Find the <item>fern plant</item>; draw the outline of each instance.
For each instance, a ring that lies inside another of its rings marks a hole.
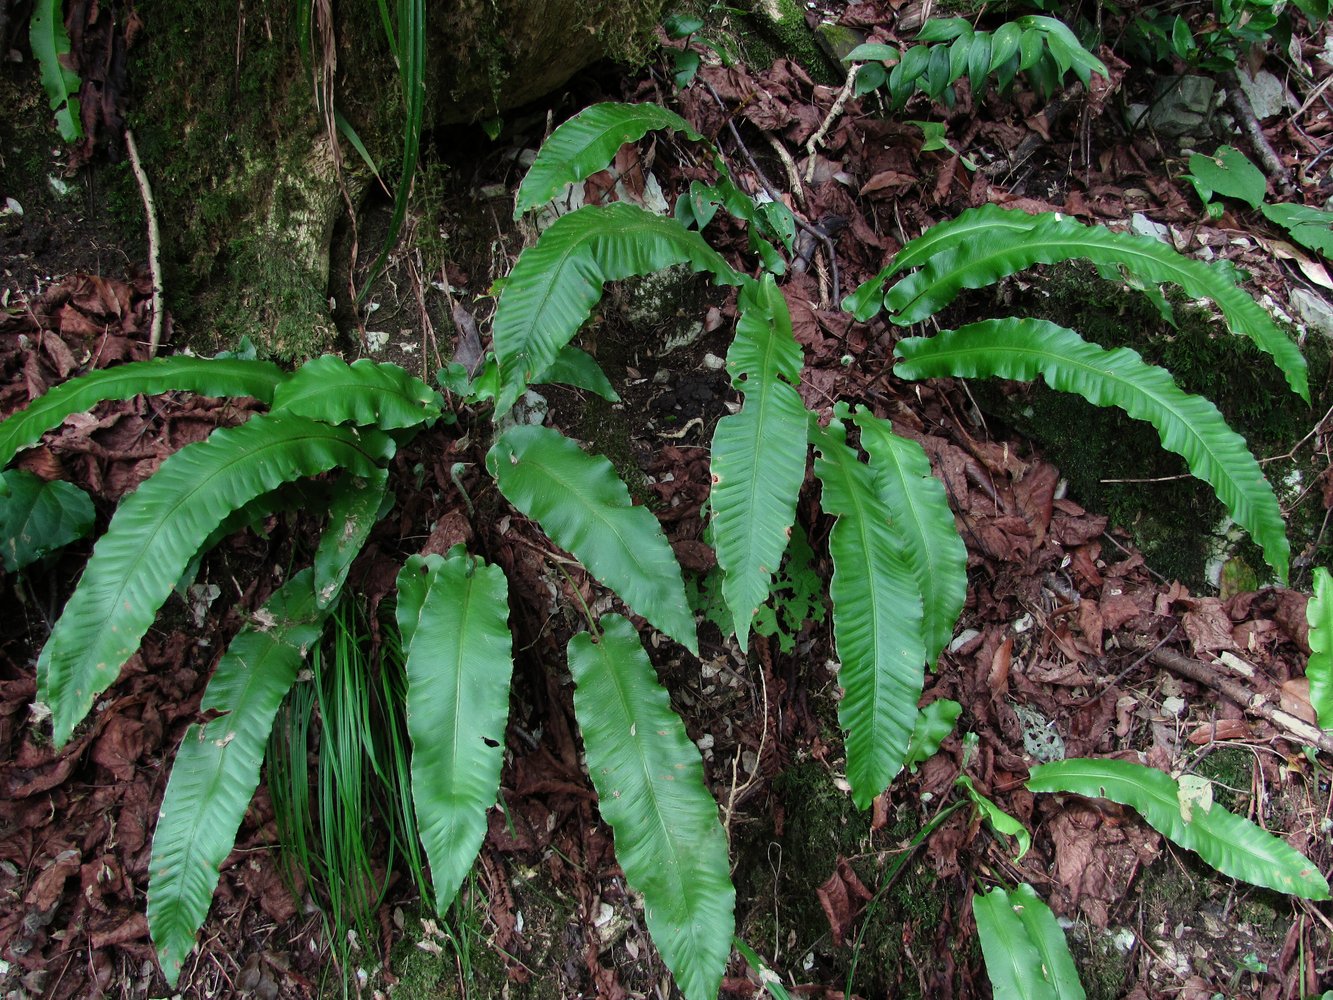
[[[1023,72],[1045,97],[1057,90],[1071,70],[1084,87],[1089,87],[1092,73],[1108,77],[1106,66],[1082,45],[1071,29],[1058,19],[1040,15],[1026,15],[1001,25],[993,31],[975,29],[965,17],[930,19],[923,24],[914,45],[903,50],[881,43],[865,43],[854,48],[843,60],[849,63],[862,63],[856,74],[855,93],[860,96],[883,88],[895,109],[901,109],[915,92],[921,92],[933,101],[942,101],[952,108],[956,98],[954,85],[966,75],[974,94],[979,94],[992,75],[1000,92],[1008,92],[1018,74]]]
[[[165,600],[197,554],[231,530],[282,506],[285,484],[334,471],[328,522],[309,566],[280,587],[231,642],[211,677],[200,707],[210,721],[191,726],[176,755],[154,835],[148,899],[149,926],[163,972],[173,985],[207,912],[224,860],[259,780],[261,763],[277,711],[338,600],[350,566],[374,525],[392,507],[387,466],[400,445],[444,416],[440,393],[394,365],[320,357],[290,375],[265,362],[181,357],[124,366],[67,381],[0,425],[0,465],[70,415],[104,400],[178,389],[214,396],[252,395],[269,411],[173,454],[115,513],[37,661],[39,699],[50,707],[56,745],[63,745],[136,648]],[[672,716],[629,619],[612,616],[570,647],[589,761],[621,762],[633,750],[639,766],[593,773],[595,784],[622,805],[620,815],[609,809],[629,883],[644,894],[650,931],[688,997],[715,996],[733,932],[725,836],[703,781],[702,765],[679,720]],[[470,868],[486,831],[486,812],[497,798],[506,726],[511,665],[507,581],[502,572],[458,548],[446,556],[410,557],[398,578],[397,620],[404,657],[413,810],[439,911],[445,912]],[[498,433],[487,460],[500,489],[639,613],[689,649],[697,648],[679,567],[659,526],[647,509],[635,507],[609,464],[550,429],[520,426]],[[585,368],[571,351],[554,351],[554,374]]]
[[[726,363],[744,405],[718,423],[712,443],[711,527],[728,619],[743,648],[787,547],[812,446],[834,569],[829,589],[851,797],[864,809],[910,759],[925,673],[948,642],[966,593],[966,552],[923,449],[866,409],[838,402],[826,423],[806,408],[798,391],[803,358],[775,274],[789,245],[790,216],[745,199],[713,150],[720,174],[667,219],[627,204],[583,208],[555,220],[520,257],[498,296],[491,355],[474,379],[458,365],[440,373],[440,383],[474,407],[493,401],[497,432],[485,462],[501,493],[650,624],[694,653],[698,642],[679,567],[654,516],[633,503],[610,465],[551,428],[502,423],[529,384],[560,379],[614,396],[604,374],[572,343],[610,281],[681,264],[738,289],[739,321]],[[343,586],[350,563],[388,503],[387,465],[401,442],[442,419],[445,401],[425,384],[393,366],[320,357],[290,375],[260,361],[177,359],[131,365],[67,382],[0,426],[0,466],[70,415],[102,399],[175,389],[258,397],[270,411],[173,455],[117,512],[38,660],[39,690],[63,744],[136,647],[183,570],[225,528],[272,504],[284,483],[337,470],[329,521],[310,568],[291,578],[234,641],[213,674],[201,709],[221,714],[187,733],[173,770],[154,841],[148,917],[163,969],[173,983],[200,924],[251,793],[275,712]],[[628,618],[609,614],[569,641],[568,658],[589,768],[628,883],[642,893],[652,939],[688,1000],[716,997],[734,932],[726,840],[700,764]],[[448,907],[481,845],[501,771],[511,660],[506,578],[460,546],[446,556],[410,557],[399,575],[397,613],[405,660],[414,810],[439,909]],[[996,320],[899,346],[898,374],[1035,376],[1151,421],[1263,547],[1276,573],[1286,576],[1287,548],[1280,511],[1254,460],[1210,404],[1186,395],[1130,352],[1105,352],[1058,328],[1023,320]],[[888,306],[892,321],[906,325],[931,315],[958,294],[1030,265],[1081,256],[1149,282],[1170,281],[1215,300],[1230,323],[1274,356],[1296,391],[1306,392],[1301,355],[1225,269],[1188,260],[1158,244],[1050,217],[983,208],[926,232],[845,303],[863,321]],[[704,142],[681,118],[660,108],[597,104],[552,132],[517,194],[517,215],[606,166],[621,145],[662,127]],[[700,232],[718,206],[757,228],[758,276],[740,273],[710,247]]]

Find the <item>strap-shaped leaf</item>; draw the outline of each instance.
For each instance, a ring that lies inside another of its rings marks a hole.
[[[1306,614],[1309,627],[1308,642],[1311,652],[1307,664],[1306,673],[1310,686],[1310,701],[1316,712],[1320,726],[1326,729],[1333,728],[1333,579],[1326,568],[1319,567],[1314,570],[1313,595],[1307,605]]]
[[[656,518],[646,508],[633,505],[628,490],[605,457],[588,455],[560,432],[540,426],[516,426],[503,433],[487,454],[486,465],[505,497],[526,515],[537,520],[550,538],[577,557],[596,579],[617,593],[632,608],[663,632],[697,654],[696,627],[686,597],[680,568]]]
[[[658,216],[625,202],[602,207],[588,206],[562,216],[520,255],[499,297],[493,324],[493,344],[500,365],[502,389],[496,404],[497,415],[506,412],[522,392],[524,386],[554,361],[560,349],[574,337],[601,297],[604,282],[655,272],[676,264],[688,264],[693,270],[710,272],[720,284],[737,285],[744,279],[698,235],[669,218]]]
[[[598,794],[601,815],[614,831],[615,854],[629,885],[644,896],[646,923],[655,945],[687,1000],[713,1000],[717,995],[734,934],[734,891],[729,874],[728,846],[715,803],[705,784],[701,758],[658,680],[630,621],[612,614],[601,619],[602,635],[597,640],[585,632],[571,638],[568,648],[569,666],[575,681],[574,706],[585,745],[588,770]]]
[[[923,602],[923,630],[927,663],[932,666],[952,637],[955,623],[966,599],[966,549],[958,533],[942,482],[933,477],[927,456],[919,444],[892,433],[891,424],[860,408],[853,417],[861,431],[861,443],[869,454],[879,492],[892,517],[891,530],[912,571]]]
[[[0,554],[7,570],[13,572],[89,533],[94,523],[94,507],[88,495],[71,483],[59,480],[48,482],[29,472],[15,469],[0,473],[0,481],[4,488],[0,495]]]
[[[362,550],[371,530],[380,518],[387,492],[388,469],[375,467],[368,476],[345,475],[336,485],[329,508],[329,524],[338,528],[322,533],[313,562],[314,582],[317,603],[321,610],[331,607],[341,590],[353,561]]]
[[[19,450],[37,442],[44,433],[59,426],[67,416],[87,410],[102,401],[128,399],[141,394],[150,395],[173,391],[187,391],[206,396],[249,396],[269,404],[277,387],[288,376],[270,362],[236,359],[207,359],[185,356],[143,361],[100,370],[72,379],[57,386],[0,424],[0,468],[8,464]]]
[[[913,338],[900,342],[895,351],[902,359],[894,368],[899,377],[914,379],[944,376],[977,377],[997,376],[1026,381],[1041,375],[1052,389],[1079,394],[1098,406],[1117,406],[1134,418],[1147,421],[1156,428],[1164,448],[1184,457],[1192,474],[1210,484],[1234,521],[1244,527],[1261,547],[1270,566],[1284,583],[1287,579],[1289,548],[1279,502],[1243,439],[1228,427],[1218,410],[1206,399],[1182,392],[1166,370],[1144,363],[1136,352],[1123,347],[1108,351],[1086,342],[1073,331],[1045,321],[1026,319],[1004,319],[980,322],[930,338]]]
[[[813,467],[823,486],[821,507],[838,519],[830,535],[829,548],[835,567],[829,590],[833,601],[834,639],[841,666],[838,679],[845,692],[839,707],[839,720],[846,731],[847,775],[857,807],[866,808],[902,768],[913,731],[923,684],[926,658],[922,629],[922,602],[912,573],[904,561],[889,526],[891,516],[876,487],[876,477],[845,442],[845,425],[837,416],[825,430],[811,422],[810,434],[820,454]]]
[[[919,322],[950,303],[962,289],[983,287],[1029,266],[1081,258],[1103,267],[1120,267],[1143,282],[1174,282],[1194,297],[1208,297],[1216,303],[1233,331],[1249,337],[1276,362],[1292,389],[1309,402],[1306,362],[1295,344],[1277,327],[1271,316],[1238,286],[1235,269],[1226,262],[1209,263],[1183,256],[1158,240],[1086,225],[1054,213],[1034,215],[990,205],[964,212],[956,220],[938,225],[903,249],[893,265],[896,270],[921,262],[925,267],[895,283],[883,300],[893,322],[904,326]]]
[[[58,0],[37,0],[32,10],[29,25],[29,39],[32,52],[39,64],[41,79],[62,138],[69,143],[83,137],[78,94],[81,82],[79,75],[67,64],[71,51],[71,41],[64,25],[63,4]]]
[[[219,867],[233,847],[236,834],[257,786],[268,737],[281,702],[296,679],[307,649],[320,639],[323,615],[316,607],[311,572],[306,569],[273,594],[256,620],[237,634],[216,667],[200,705],[200,711],[224,713],[203,725],[191,724],[177,752],[154,833],[147,910],[150,931],[164,975],[172,987],[207,914],[219,879]]]
[[[125,500],[96,546],[79,585],[66,606],[38,660],[39,696],[52,709],[55,744],[63,746],[98,694],[116,679],[122,665],[131,656],[188,562],[211,532],[229,513],[284,482],[339,467],[367,478],[393,454],[393,441],[376,431],[357,432],[295,417],[265,415],[234,428],[215,431],[207,440],[188,446],[166,460],[158,471]]]
[[[334,424],[349,423],[389,430],[430,424],[442,413],[439,394],[400,367],[391,363],[379,363],[363,358],[350,365],[335,355],[323,355],[306,363],[276,390],[273,400],[273,410]]]
[[[985,894],[974,895],[972,906],[988,974],[996,1000],[1082,1000],[1085,995],[1063,933],[1051,911],[1028,884],[1022,884],[1008,892],[998,887]]]
[[[437,912],[444,914],[471,868],[487,830],[487,812],[497,799],[504,749],[512,666],[507,581],[502,570],[466,554],[459,546],[445,558],[436,555],[410,557],[398,577],[397,619],[406,658],[408,727],[412,743],[412,792],[419,834],[429,860]]]
[[[1026,787],[1035,792],[1070,792],[1084,796],[1106,798],[1135,809],[1156,830],[1177,845],[1193,851],[1215,869],[1234,878],[1304,898],[1319,900],[1329,899],[1329,886],[1314,864],[1283,841],[1214,802],[1208,809],[1194,803],[1186,820],[1182,805],[1180,785],[1166,773],[1142,765],[1118,760],[1072,759],[1034,767]]]
[[[719,420],[713,437],[711,458],[713,537],[719,565],[725,573],[721,591],[733,618],[735,632],[743,647],[747,647],[751,620],[758,606],[767,599],[773,573],[777,571],[794,522],[796,500],[805,475],[807,413],[795,387],[802,364],[802,352],[793,335],[789,311],[770,274],[743,286],[739,298],[740,319],[727,361],[735,387],[746,395],[742,411]]]
[[[637,141],[650,131],[665,129],[676,130],[696,142],[703,137],[678,115],[657,105],[645,104],[603,103],[588,107],[555,129],[542,145],[517,194],[514,215],[517,220],[524,212],[546,203],[568,184],[580,181],[605,168],[624,144]]]
[[[548,368],[533,380],[539,384],[564,384],[589,391],[610,402],[617,402],[621,399],[596,360],[586,352],[569,343],[560,350],[556,358]]]

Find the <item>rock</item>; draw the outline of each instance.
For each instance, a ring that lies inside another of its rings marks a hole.
[[[1171,138],[1204,137],[1210,133],[1209,120],[1215,107],[1216,85],[1210,77],[1186,75],[1162,80],[1157,86],[1153,105],[1148,117],[1149,123],[1158,134]]]
[[[867,39],[865,34],[852,28],[832,23],[821,23],[816,30],[816,37],[821,47],[835,62],[842,64],[845,57]]]
[[[1292,292],[1291,301],[1292,306],[1300,320],[1309,328],[1333,340],[1333,307],[1325,299],[1306,289],[1297,289]]]
[[[1297,102],[1281,81],[1273,74],[1265,70],[1260,70],[1256,76],[1252,77],[1243,68],[1237,67],[1236,76],[1257,118],[1261,121],[1282,113],[1285,109],[1298,107]]]

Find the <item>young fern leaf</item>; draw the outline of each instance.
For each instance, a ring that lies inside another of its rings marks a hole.
[[[720,284],[739,285],[744,279],[696,233],[671,220],[623,202],[602,207],[588,206],[562,216],[520,255],[499,297],[493,324],[494,348],[500,368],[501,389],[496,402],[496,416],[508,412],[528,382],[553,363],[562,348],[574,337],[602,296],[604,282],[650,273],[678,264],[688,264],[693,270],[710,272]]]
[[[203,725],[191,724],[177,752],[154,833],[147,910],[150,931],[166,981],[173,987],[210,907],[219,878],[219,867],[232,849],[239,826],[258,785],[266,744],[279,706],[296,679],[307,649],[320,639],[324,613],[316,607],[312,573],[306,569],[270,597],[263,615],[236,635],[216,667],[199,709],[224,713]]]
[[[571,638],[568,648],[569,666],[575,681],[574,705],[586,751],[588,771],[597,790],[601,815],[614,831],[614,849],[628,884],[644,896],[646,925],[655,945],[687,1000],[715,1000],[735,933],[734,911],[735,892],[729,876],[728,846],[715,803],[706,786],[699,752],[689,739],[643,649],[632,623],[612,614],[601,619],[602,635],[595,639],[585,632]]]
[[[983,287],[1034,264],[1050,264],[1079,257],[1102,267],[1122,268],[1141,281],[1177,283],[1189,296],[1210,298],[1217,304],[1233,331],[1245,335],[1274,359],[1292,389],[1309,403],[1307,365],[1297,346],[1278,328],[1269,314],[1238,286],[1235,269],[1227,263],[1209,263],[1185,257],[1155,239],[1111,231],[1099,226],[1087,226],[1053,213],[1031,215],[990,205],[962,213],[956,220],[936,226],[904,248],[891,267],[895,271],[921,262],[922,269],[899,280],[885,295],[883,300],[893,322],[905,326],[923,320],[950,303],[962,289]],[[858,315],[864,312],[869,295],[862,297],[860,288],[851,298]]]
[[[1215,869],[1234,878],[1307,899],[1322,900],[1329,899],[1329,885],[1312,862],[1278,838],[1215,803],[1207,807],[1183,801],[1180,786],[1172,777],[1153,768],[1120,760],[1072,759],[1034,767],[1027,785],[1032,792],[1068,792],[1094,798],[1106,798],[1135,809],[1156,830],[1177,845],[1194,852]]]
[[[503,433],[487,454],[486,465],[506,499],[526,515],[537,520],[550,538],[575,556],[601,582],[656,627],[697,655],[697,640],[693,615],[688,605],[680,568],[656,518],[646,508],[633,506],[628,490],[605,457],[587,455],[571,440],[554,430],[539,426],[516,426]]]
[[[839,707],[839,720],[846,731],[847,775],[857,807],[866,809],[902,768],[917,717],[917,704],[923,688],[926,657],[922,626],[922,601],[913,575],[899,551],[897,541],[889,527],[891,516],[876,487],[876,477],[845,442],[845,425],[837,415],[824,430],[811,419],[810,434],[820,455],[813,468],[823,487],[822,509],[838,518],[828,541],[835,568],[829,590],[833,603],[834,641],[840,662],[839,681],[845,692]],[[844,416],[845,406],[834,410]]]
[[[339,467],[366,478],[393,455],[393,441],[376,431],[356,432],[290,416],[259,416],[238,427],[215,431],[207,440],[187,446],[164,461],[159,470],[124,501],[96,546],[82,577],[42,651],[37,666],[40,699],[52,709],[55,745],[62,746],[91,706],[95,697],[115,680],[124,662],[131,656],[187,564],[214,527],[230,513],[282,483]]]
[[[284,412],[332,424],[348,423],[390,430],[428,425],[440,416],[442,402],[438,393],[397,365],[361,359],[350,365],[335,355],[322,355],[306,363],[276,390],[273,400],[273,413]]]
[[[716,426],[711,458],[713,537],[719,565],[724,572],[722,591],[742,647],[748,647],[750,623],[757,608],[767,599],[772,575],[779,567],[795,517],[795,505],[805,473],[807,412],[794,386],[799,380],[803,353],[794,338],[785,300],[769,274],[742,286],[739,301],[740,319],[726,362],[735,387],[746,395],[742,411],[721,419]]]
[[[289,376],[270,362],[234,359],[206,359],[183,356],[130,363],[88,373],[58,385],[0,424],[0,469],[8,464],[19,450],[36,443],[44,433],[57,427],[71,414],[87,411],[101,401],[130,399],[138,395],[151,395],[174,391],[186,391],[212,397],[253,397],[266,404],[271,403],[277,387]]]
[[[943,648],[948,644],[967,595],[967,551],[957,530],[942,483],[933,476],[927,456],[919,444],[892,433],[891,424],[860,408],[853,417],[861,431],[861,443],[869,454],[879,492],[892,517],[891,530],[912,571],[923,601],[923,631],[927,664],[933,668]]]
[[[657,105],[645,104],[603,103],[588,107],[555,129],[543,143],[517,194],[513,219],[519,219],[524,212],[539,207],[552,199],[568,184],[578,182],[606,168],[622,145],[637,141],[650,131],[668,129],[680,132],[691,140],[698,141],[704,138],[678,115]]]
[[[497,799],[504,748],[512,667],[507,581],[502,571],[464,553],[460,545],[443,558],[437,555],[410,557],[398,577],[397,619],[406,658],[408,730],[412,741],[412,794],[420,837],[429,860],[437,913],[444,915],[471,868],[487,831],[487,812]]]
[[[91,498],[72,483],[60,480],[46,481],[26,470],[14,469],[0,473],[0,555],[6,570],[13,573],[91,532],[96,514]]]
[[[329,524],[338,526],[337,530],[326,530],[320,539],[313,562],[314,582],[317,605],[322,610],[330,608],[339,595],[352,562],[362,550],[371,530],[380,518],[387,492],[388,469],[375,467],[366,478],[347,474],[338,482],[329,505]]]
[[[1233,520],[1247,530],[1263,550],[1269,564],[1284,584],[1287,578],[1289,551],[1280,505],[1243,439],[1231,430],[1209,400],[1180,391],[1167,371],[1144,363],[1136,352],[1126,348],[1106,351],[1081,339],[1075,332],[1045,321],[1012,318],[980,322],[930,338],[911,338],[898,343],[895,373],[908,380],[944,376],[975,377],[997,376],[1025,381],[1041,376],[1052,389],[1078,394],[1098,406],[1118,406],[1132,417],[1150,422],[1158,431],[1163,447],[1183,457],[1193,475],[1211,485]]]
[[[988,974],[996,1000],[1083,1000],[1085,995],[1063,933],[1052,912],[1029,885],[1021,884],[1010,892],[998,887],[985,894],[974,895],[972,906]]]
[[[1317,714],[1319,725],[1326,729],[1333,728],[1333,579],[1326,568],[1318,567],[1314,570],[1313,595],[1307,605],[1306,615],[1309,628],[1308,643],[1311,650],[1306,670],[1310,686],[1310,701]]]

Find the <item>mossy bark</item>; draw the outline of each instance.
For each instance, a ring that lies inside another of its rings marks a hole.
[[[334,223],[347,204],[360,202],[371,173],[346,146],[340,179],[300,52],[296,5],[287,0],[254,0],[219,6],[144,0],[136,8],[146,27],[132,69],[135,97],[132,121],[156,195],[162,225],[167,294],[178,340],[204,352],[231,346],[247,335],[264,354],[295,361],[337,347],[330,306],[329,245]],[[656,19],[663,0],[638,0],[628,5],[607,0],[435,0],[427,5],[427,127],[488,117],[542,95],[603,54],[630,55]],[[374,2],[352,0],[336,5],[334,36],[337,41],[336,104],[387,176],[399,168],[403,114],[397,71]]]

